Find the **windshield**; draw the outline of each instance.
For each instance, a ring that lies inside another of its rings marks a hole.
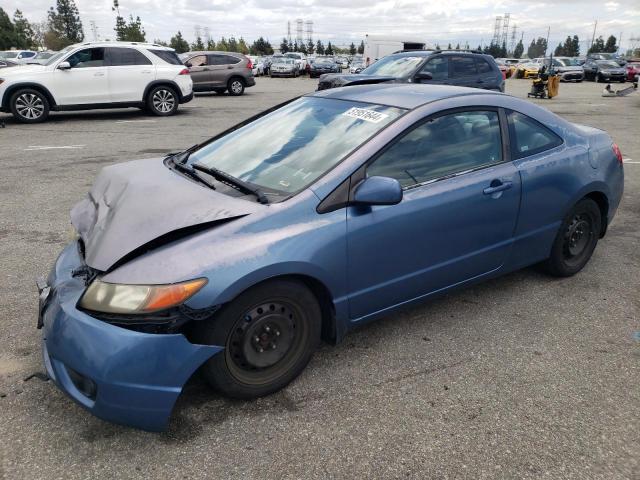
[[[292,194],[306,187],[332,168],[356,148],[404,112],[398,108],[348,101],[310,97],[303,97],[218,139],[191,154],[189,158],[189,164],[197,163],[217,169],[267,191],[274,191],[285,194]]]
[[[5,52],[0,52],[0,57],[8,59],[17,58],[18,54],[18,52],[16,51],[3,51]]]
[[[64,56],[74,48],[75,47],[71,46],[64,49],[50,57],[47,61],[42,64],[46,66],[56,63],[60,58]]]
[[[321,59],[317,60],[313,63],[322,64],[332,64],[333,62],[332,60],[326,59]]]
[[[424,60],[424,57],[400,56],[389,56],[381,59],[375,63],[364,69],[361,73],[372,75],[384,75],[398,77],[406,76],[413,72],[418,65]]]
[[[294,53],[288,53],[284,55],[286,56],[286,57],[294,59],[301,59],[301,55]]]
[[[294,62],[294,60],[290,58],[279,58],[275,60],[274,59],[274,63],[279,64],[293,64]]]
[[[620,68],[619,64],[615,63],[617,62],[609,61],[598,61],[597,63],[600,67],[611,68]]]

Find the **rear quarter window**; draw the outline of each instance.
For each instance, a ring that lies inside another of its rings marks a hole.
[[[540,123],[532,118],[518,112],[512,111],[508,111],[508,118],[512,159],[517,159],[529,156],[557,147],[563,143],[562,138]]]
[[[149,51],[164,61],[170,64],[175,65],[182,65],[181,61],[177,54],[173,51],[153,49],[150,49]]]

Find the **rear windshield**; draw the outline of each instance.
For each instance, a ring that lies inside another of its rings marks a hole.
[[[183,65],[179,58],[175,51],[164,50],[154,49],[150,49],[149,51],[163,60],[168,63],[174,65]]]
[[[411,74],[424,59],[426,57],[410,56],[389,56],[381,59],[365,69],[360,73],[372,75],[383,75],[397,77],[402,77]]]
[[[332,168],[360,145],[403,113],[403,109],[385,106],[340,100],[311,97],[303,97],[212,142],[190,155],[189,164],[199,163],[219,170],[269,191],[287,195],[300,191]]]

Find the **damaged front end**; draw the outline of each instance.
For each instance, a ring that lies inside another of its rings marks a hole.
[[[167,427],[173,407],[187,380],[203,363],[223,349],[218,346],[191,344],[185,335],[184,329],[190,319],[203,318],[212,314],[212,310],[200,311],[178,308],[140,319],[135,320],[130,316],[91,314],[78,308],[79,301],[86,290],[86,279],[77,273],[86,267],[78,242],[72,242],[63,250],[46,282],[49,293],[40,310],[40,316],[43,327],[43,357],[47,373],[59,388],[79,404],[98,417],[108,421],[152,431],[160,431]]]

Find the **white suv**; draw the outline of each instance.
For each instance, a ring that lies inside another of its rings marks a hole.
[[[0,73],[0,111],[11,112],[17,120],[27,123],[41,122],[47,118],[49,111],[133,107],[144,108],[157,115],[165,116],[174,114],[178,108],[178,104],[190,101],[193,97],[193,86],[189,71],[181,62],[173,49],[158,45],[127,42],[94,42],[72,45],[57,53],[41,65],[29,65],[3,69]]]

